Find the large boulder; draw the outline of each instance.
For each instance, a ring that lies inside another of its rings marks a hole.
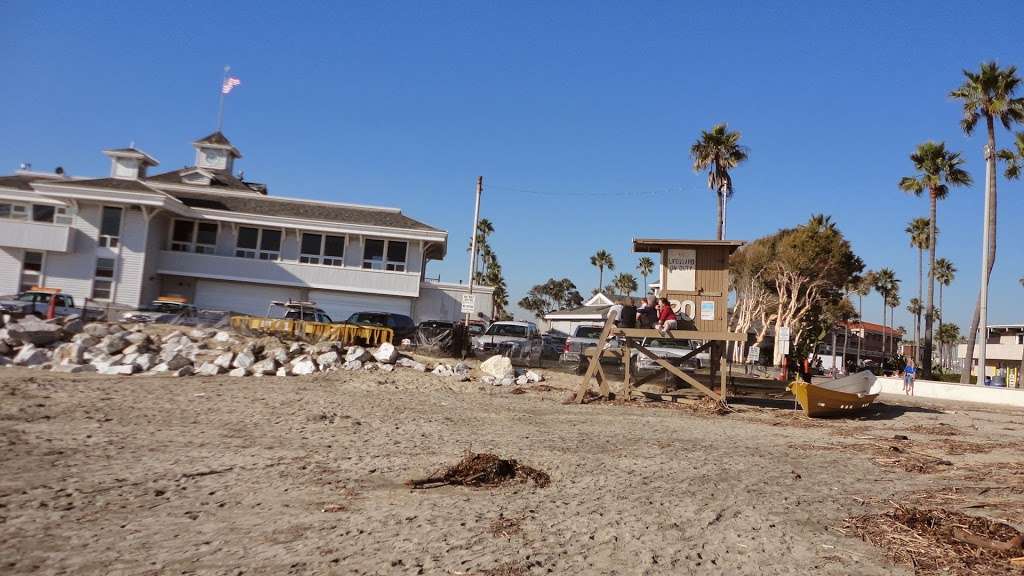
[[[364,348],[360,346],[350,346],[345,355],[345,363],[356,361],[366,362],[372,358],[371,354]]]
[[[446,364],[440,363],[432,370],[432,374],[439,376],[446,377],[450,377],[455,375],[455,373],[451,366]]]
[[[272,348],[264,352],[265,359],[272,359],[281,364],[286,364],[289,360],[289,356],[288,351],[283,348]]]
[[[70,364],[74,365],[83,364],[86,348],[78,343],[68,342],[60,345],[53,351],[52,361],[56,364]]]
[[[195,374],[202,376],[215,376],[221,373],[223,368],[211,362],[206,362],[196,370]]]
[[[24,343],[30,343],[37,346],[44,346],[60,339],[61,335],[61,327],[56,324],[39,320],[34,317],[26,317],[15,323],[8,325],[7,329],[9,337]]]
[[[143,353],[145,354],[140,354],[134,359],[133,364],[142,372],[148,371],[156,365],[156,355],[151,353]]]
[[[38,366],[50,361],[50,356],[47,350],[42,348],[41,349],[30,343],[24,344],[12,360],[15,365],[24,366]]]
[[[340,357],[336,351],[331,350],[317,356],[316,361],[322,370],[335,367],[340,363]]]
[[[237,354],[232,365],[236,368],[241,368],[244,370],[248,370],[256,360],[256,356],[251,349],[246,348]]]
[[[486,360],[480,365],[480,369],[483,373],[493,377],[498,380],[503,380],[507,378],[514,378],[515,374],[514,369],[509,358],[497,355]]]
[[[317,371],[317,365],[309,356],[304,355],[292,360],[290,372],[295,375],[306,375],[314,373]]]
[[[211,329],[195,328],[191,330],[187,335],[192,341],[199,342],[206,340],[212,337],[216,334],[216,331]]]
[[[399,353],[392,343],[383,343],[371,354],[377,362],[384,364],[393,364],[399,357]]]
[[[274,375],[277,369],[277,362],[274,357],[270,357],[252,364],[251,370],[254,375]]]
[[[137,345],[141,347],[148,345],[151,339],[150,339],[149,335],[143,332],[128,332],[122,336],[129,342],[134,345]]]
[[[349,371],[362,369],[363,365],[363,362],[359,360],[354,360],[349,362],[345,362],[342,366],[342,369]]]
[[[82,332],[98,339],[102,338],[110,334],[110,328],[108,324],[101,322],[94,322],[83,325]]]
[[[407,357],[400,357],[395,363],[395,365],[412,369],[421,372],[425,372],[427,368],[426,365],[411,358]]]
[[[138,368],[133,364],[128,365],[110,365],[99,369],[98,372],[105,375],[133,375]]]
[[[212,363],[226,370],[231,368],[234,357],[234,353],[228,351],[221,354],[214,359]]]
[[[103,338],[103,339],[99,345],[103,352],[110,354],[114,354],[122,351],[130,345],[131,343],[120,334],[112,334]]]
[[[81,333],[84,326],[84,323],[78,315],[70,315],[62,319],[62,327],[65,334],[74,335]]]
[[[233,369],[228,372],[228,376],[235,377],[243,377],[248,375],[246,368],[239,367]]]
[[[99,343],[100,339],[96,337],[83,332],[83,333],[76,334],[71,338],[71,342],[79,344],[86,348],[90,348],[94,346]]]
[[[13,352],[13,348],[4,341],[0,339],[0,356],[10,356]]]

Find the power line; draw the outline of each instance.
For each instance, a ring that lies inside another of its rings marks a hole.
[[[515,186],[510,186],[494,184],[489,184],[489,188],[508,192],[547,197],[591,197],[595,198],[620,197],[646,197],[669,193],[674,194],[681,194],[686,191],[682,187],[657,190],[642,190],[607,192],[556,191],[550,190],[540,190],[523,188]]]

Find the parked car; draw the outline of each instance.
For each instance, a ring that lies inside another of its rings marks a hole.
[[[417,331],[420,336],[428,341],[432,341],[446,334],[450,334],[455,327],[455,323],[446,321],[434,320],[428,320],[420,323],[417,327]]]
[[[103,312],[100,308],[86,310],[76,307],[73,295],[59,293],[55,290],[46,290],[40,289],[26,291],[12,296],[0,297],[0,312],[20,316],[34,315],[40,317],[45,317],[49,309],[51,298],[56,299],[55,316],[79,315],[84,319],[94,319],[102,316]]]
[[[568,336],[564,333],[557,331],[551,331],[542,335],[543,343],[543,353],[544,357],[549,359],[558,360],[563,352]]]
[[[316,308],[294,308],[288,310],[283,318],[287,319],[300,320],[313,322],[326,323],[333,323],[332,319],[322,309]]]
[[[474,354],[505,354],[517,359],[526,358],[531,361],[540,359],[543,351],[543,340],[534,322],[512,321],[500,321],[492,323],[482,335],[472,338]]]
[[[190,323],[189,320],[195,320],[199,315],[198,308],[180,298],[160,297],[149,305],[135,310],[126,311],[122,315],[122,321],[148,323],[152,322],[161,323],[185,321],[181,323]]]
[[[580,324],[573,327],[571,335],[565,341],[560,359],[564,362],[577,362],[576,372],[581,374],[585,372],[588,362],[588,357],[583,353],[587,348],[596,347],[598,339],[603,328],[602,324],[596,323],[592,324]],[[611,364],[620,362],[618,358],[612,357],[603,357],[601,362]],[[614,338],[609,341],[608,348],[619,348],[620,342]]]
[[[681,339],[653,338],[644,338],[640,344],[660,357],[665,359],[674,365],[679,366],[684,370],[689,371],[697,370],[710,363],[710,355],[708,351],[704,351],[689,359],[684,365],[680,366],[679,360],[699,346],[689,340]],[[634,350],[631,355],[631,364],[637,372],[660,369],[660,366],[648,357]]]
[[[394,331],[394,342],[398,343],[407,338],[412,339],[416,331],[416,326],[412,319],[408,316],[396,313],[382,312],[359,312],[351,315],[346,322],[349,324],[366,325],[390,328]]]

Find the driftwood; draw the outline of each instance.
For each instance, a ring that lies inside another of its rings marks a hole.
[[[438,471],[429,477],[408,480],[405,484],[415,489],[426,489],[449,485],[459,485],[485,487],[491,487],[514,481],[532,481],[539,487],[546,487],[550,482],[550,476],[543,471],[521,464],[516,459],[502,459],[493,454],[468,452],[461,462]]]

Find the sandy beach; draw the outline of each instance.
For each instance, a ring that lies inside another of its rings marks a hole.
[[[0,370],[0,439],[5,472],[0,477],[0,573],[11,574],[912,574],[844,527],[845,519],[886,509],[889,501],[931,503],[1019,523],[1024,509],[1019,442],[1024,432],[1024,412],[985,407],[932,404],[897,405],[889,398],[858,420],[810,421],[790,408],[738,404],[728,415],[702,415],[685,408],[613,403],[561,404],[573,377],[549,372],[546,384],[515,395],[510,388],[458,383],[410,370],[382,373],[340,372],[300,378],[184,378],[63,375],[24,369]],[[515,483],[495,488],[444,487],[414,491],[403,483],[457,461],[469,450],[513,458],[550,474],[550,487]],[[899,453],[887,448],[893,442],[903,442]]]

